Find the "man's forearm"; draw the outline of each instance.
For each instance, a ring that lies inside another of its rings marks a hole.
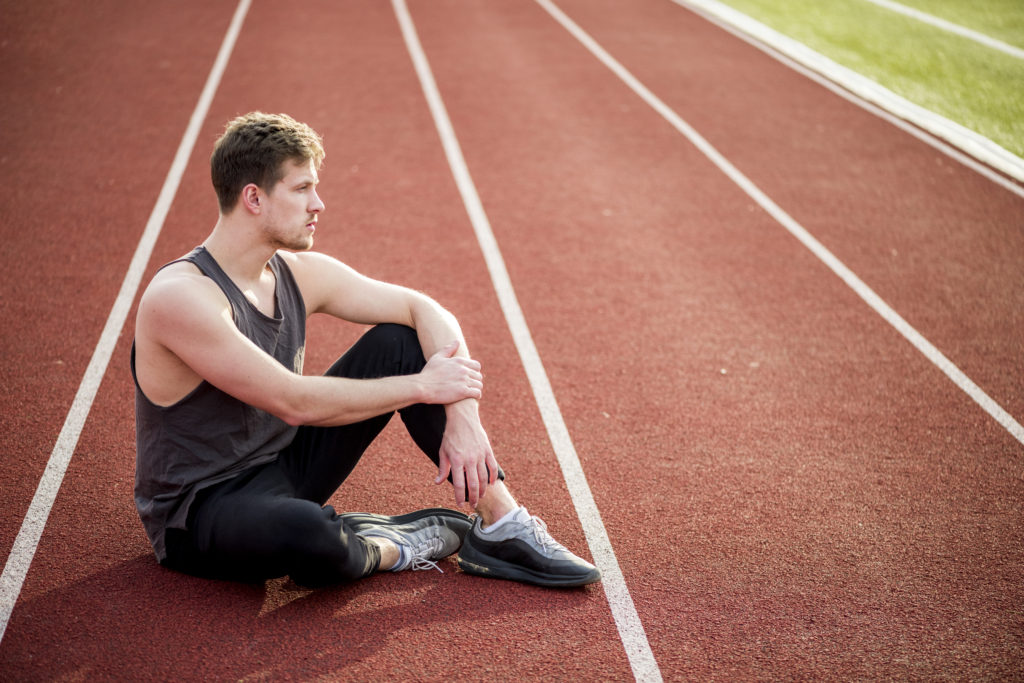
[[[374,379],[357,379],[327,376],[321,377],[290,374],[270,400],[274,409],[269,410],[291,424],[328,426],[354,423],[419,403],[443,405],[456,404],[468,399],[476,399],[481,395],[482,379],[479,363],[471,359],[458,356],[459,341],[445,344],[430,356],[419,373]]]
[[[436,301],[420,294],[411,308],[413,324],[418,336],[424,356],[428,358],[440,348],[454,340],[460,342],[456,355],[463,357],[471,357],[460,326],[455,316],[441,306]],[[479,423],[479,403],[477,399],[469,398],[446,406],[446,411],[449,420],[462,418]]]
[[[425,359],[429,357],[452,341],[459,341],[459,346],[456,355],[463,357],[470,357],[461,328],[455,316],[427,296],[421,294],[416,296],[410,307],[410,312],[412,327],[416,330]]]
[[[282,397],[282,406],[276,413],[290,425],[332,426],[350,424],[395,411],[416,403],[429,402],[428,392],[418,374],[374,379],[358,379],[324,376],[296,376],[294,387]]]

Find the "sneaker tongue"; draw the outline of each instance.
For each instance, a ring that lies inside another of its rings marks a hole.
[[[525,506],[521,506],[516,511],[512,517],[512,520],[517,522],[524,523],[528,522],[531,518],[529,513]]]

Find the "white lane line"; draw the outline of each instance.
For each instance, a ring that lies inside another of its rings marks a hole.
[[[831,60],[823,55],[740,12],[716,0],[671,0],[677,4],[705,16],[712,16],[833,81],[863,99],[874,104],[946,141],[982,162],[1019,181],[1024,182],[1024,159],[980,134],[911,102],[872,80]]]
[[[503,312],[520,356],[596,565],[601,569],[606,596],[635,677],[639,681],[662,681],[661,675],[585,476],[582,467],[516,296],[502,256],[465,161],[459,144],[404,0],[391,0],[442,143],[444,150],[479,243]]]
[[[890,324],[1014,437],[1024,445],[1024,427],[990,397],[872,290],[844,264],[734,166],[693,128],[657,97],[549,0],[535,0],[543,7],[596,57],[649,105],[682,134],[748,195],[822,261],[877,313]]]
[[[963,37],[978,43],[986,47],[997,50],[1019,59],[1024,59],[1024,49],[1011,45],[982,33],[924,12],[890,0],[864,0],[878,6]]]
[[[107,320],[15,541],[0,578],[0,641],[5,632],[59,489],[139,286],[154,246],[176,193],[201,127],[228,61],[252,0],[240,0],[213,66],[192,115]]]
[[[888,110],[861,97],[837,81],[831,80],[821,72],[799,62],[781,51],[722,18],[684,0],[672,0],[740,39],[848,101],[899,128],[906,133],[925,143],[1012,193],[1024,198],[1024,187],[998,173],[944,140],[933,135],[892,113]]]

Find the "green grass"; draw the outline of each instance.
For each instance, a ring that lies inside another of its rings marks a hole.
[[[862,0],[721,0],[728,5],[823,54],[834,61],[868,77],[909,100],[983,135],[1019,156],[1024,156],[1024,61]],[[904,4],[976,30],[1016,46],[1024,42],[1024,0],[905,0]]]
[[[1017,47],[1024,49],[1024,2],[1020,0],[897,0],[902,4],[968,28]]]

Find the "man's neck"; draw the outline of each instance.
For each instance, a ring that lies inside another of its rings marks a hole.
[[[277,249],[258,238],[259,232],[252,226],[231,220],[230,216],[221,216],[211,233],[202,244],[224,271],[240,286],[258,282]]]

